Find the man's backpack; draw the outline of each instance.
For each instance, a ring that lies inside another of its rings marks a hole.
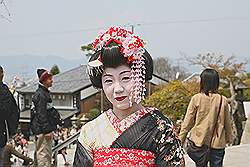
[[[54,108],[54,107],[50,107],[52,108],[48,109],[49,118],[51,119],[49,119],[51,124],[56,126],[57,125],[63,126],[64,122],[61,117],[60,113],[58,112],[59,111]]]
[[[47,109],[49,120],[51,127],[55,127],[56,130],[57,125],[62,126],[63,126],[64,122],[61,117],[60,113],[53,107],[52,107],[48,109]],[[36,106],[32,105],[30,113],[31,122],[30,123],[30,128],[33,133],[33,134],[37,134],[41,133],[40,126],[40,124],[39,124],[36,112],[35,107]]]

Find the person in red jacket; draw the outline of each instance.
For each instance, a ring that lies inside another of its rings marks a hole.
[[[34,166],[43,167],[51,167],[52,155],[52,141],[53,137],[52,132],[53,131],[57,129],[56,125],[52,125],[51,121],[50,120],[49,111],[48,111],[52,106],[52,97],[51,99],[49,88],[52,87],[53,80],[52,75],[50,72],[44,69],[38,69],[37,72],[39,80],[39,85],[32,99],[32,101],[34,105],[34,114],[32,111],[31,118],[31,128],[36,137],[35,138],[35,144],[36,148],[34,158]]]

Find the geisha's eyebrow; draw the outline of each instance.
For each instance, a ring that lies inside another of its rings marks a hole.
[[[104,74],[103,77],[109,77],[114,75],[108,74]]]
[[[102,76],[105,77],[112,77],[114,75],[107,73],[106,73]],[[127,70],[120,72],[119,76],[120,75],[128,72],[132,72],[128,70]]]
[[[125,70],[126,71],[122,71],[120,74],[120,75],[128,72],[132,72],[131,71]]]

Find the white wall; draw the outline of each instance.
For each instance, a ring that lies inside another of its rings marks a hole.
[[[98,90],[91,86],[91,87],[85,89],[81,91],[80,96],[80,100],[84,99],[93,95],[97,93],[98,92],[100,91]]]

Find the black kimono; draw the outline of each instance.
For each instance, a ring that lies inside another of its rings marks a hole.
[[[183,150],[179,140],[175,132],[174,127],[171,121],[160,113],[156,108],[146,108],[145,109],[137,111],[124,119],[120,120],[115,116],[112,110],[109,110],[101,114],[99,117],[83,126],[80,136],[78,140],[78,144],[75,155],[74,163],[74,167],[91,166],[184,166]]]

